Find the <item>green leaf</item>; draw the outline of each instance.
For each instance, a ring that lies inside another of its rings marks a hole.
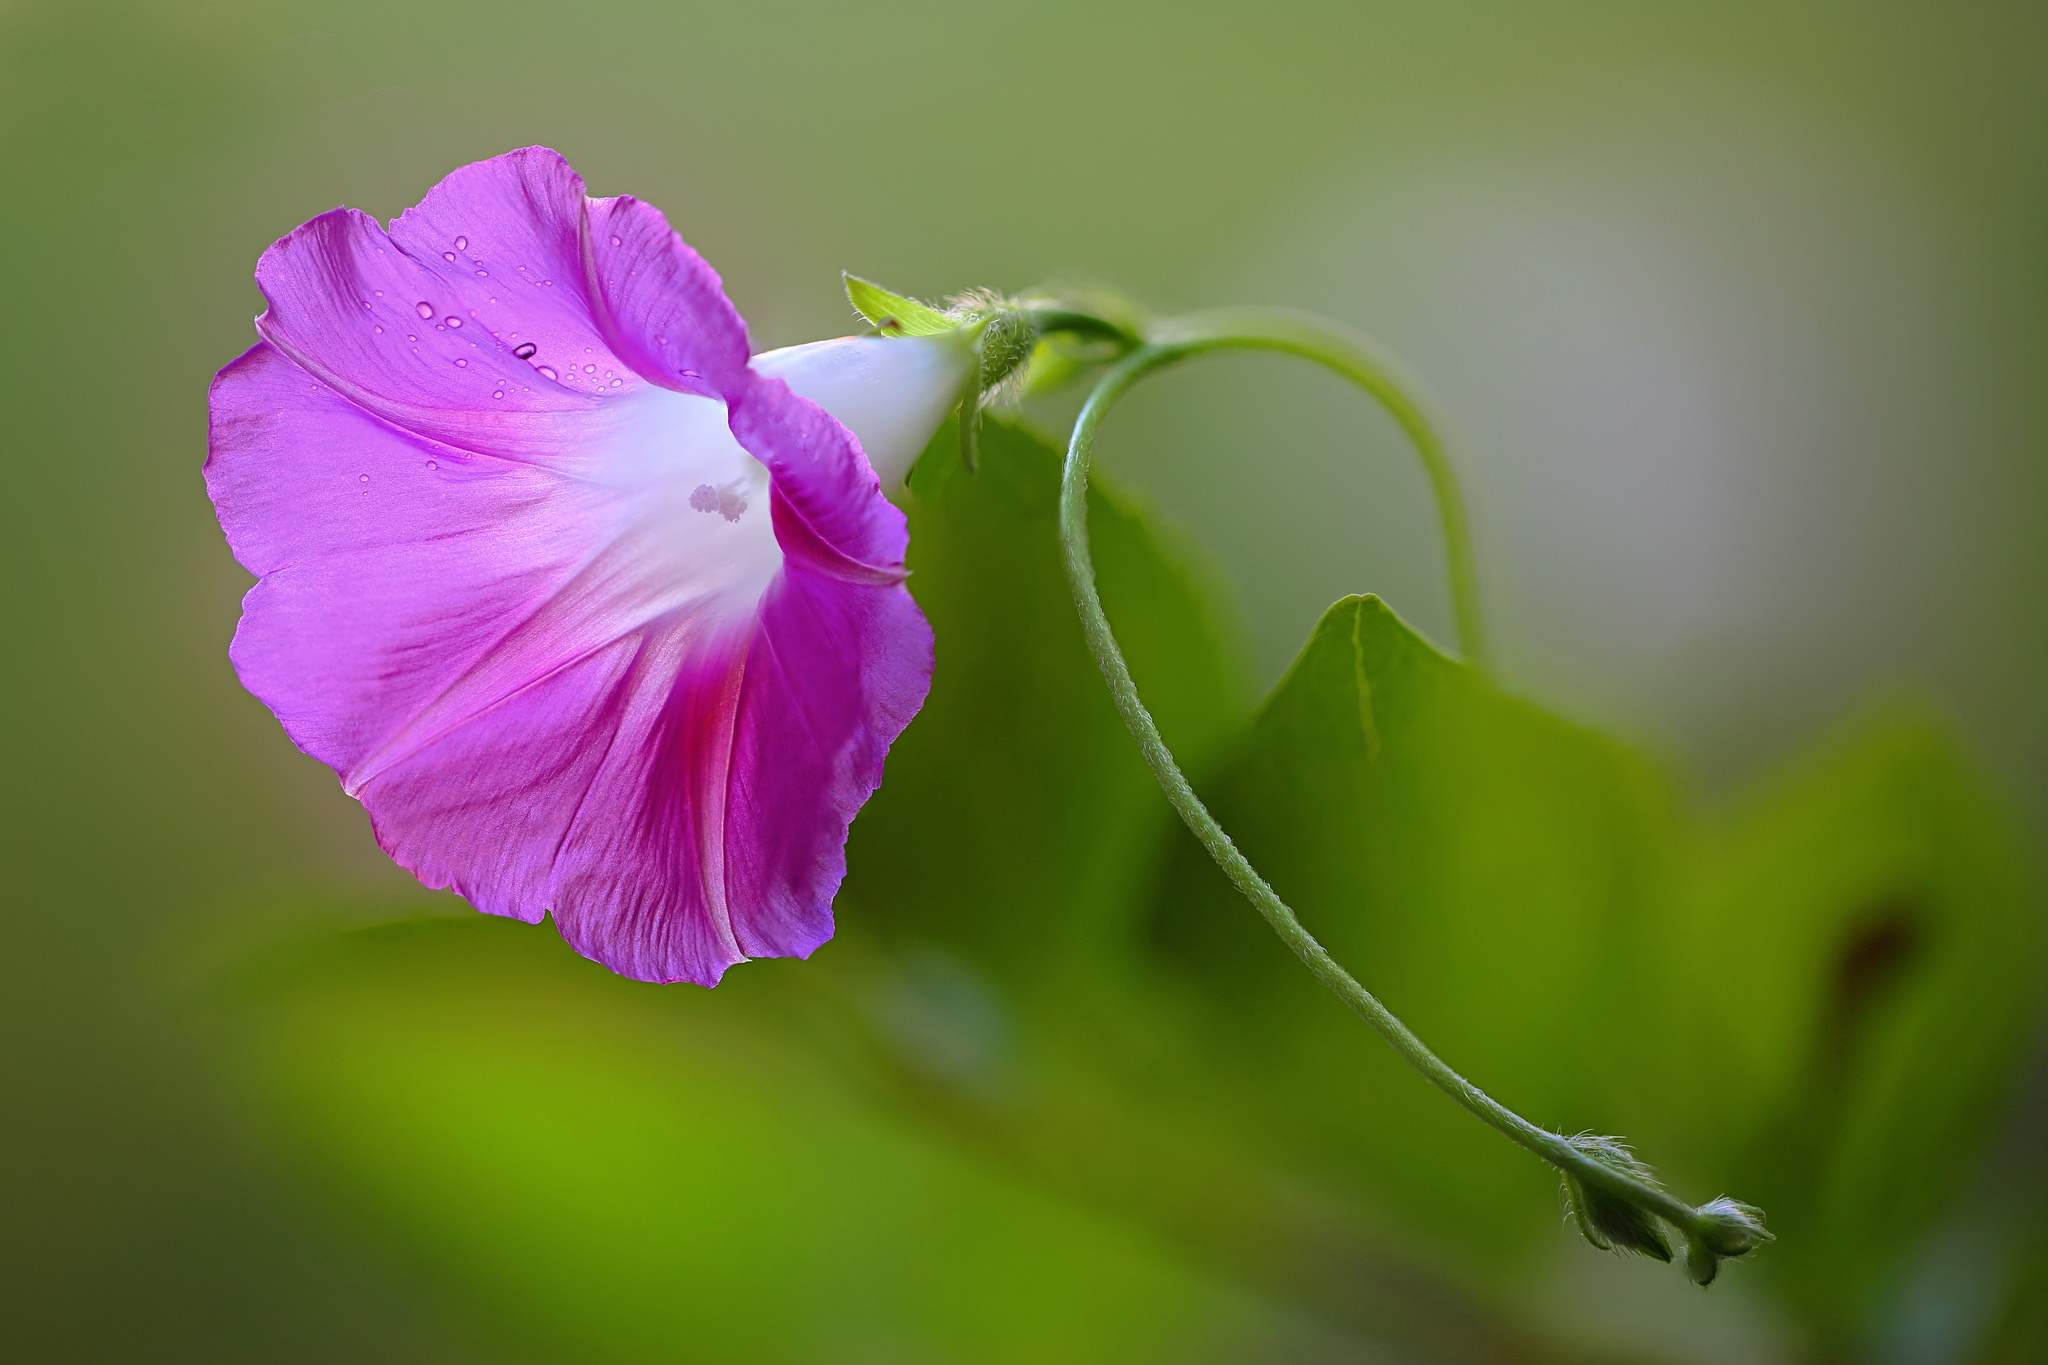
[[[1913,708],[1896,708],[1873,716],[1782,777],[1702,837],[1699,878],[1675,947],[1690,1036],[1677,1041],[1698,1067],[1688,1128],[1700,1157],[1766,1210],[1779,1242],[1756,1260],[1826,1335],[1852,1341],[1881,1307],[1906,1256],[1972,1171],[2007,1096],[2032,1019],[2030,1000],[2040,969],[2039,913],[2011,835],[1994,801],[1941,724]]]
[[[2024,1194],[2034,1233],[2019,1246],[2012,1265],[2006,1271],[2003,1298],[1982,1349],[1974,1358],[1976,1365],[2038,1365],[2042,1343],[2048,1340],[2048,1231],[2043,1231],[2042,1215],[2048,1212],[2036,1188]]]
[[[839,919],[902,941],[941,942],[1019,989],[1054,993],[1115,983],[1132,962],[1139,895],[1158,840],[1175,819],[1122,724],[1082,635],[1060,563],[1055,523],[1060,459],[1053,447],[1018,425],[987,419],[976,475],[949,458],[923,458],[909,478],[911,588],[935,628],[938,664],[930,699],[890,755],[885,783],[854,826]],[[1091,498],[1093,533],[1106,601],[1142,686],[1170,742],[1198,771],[1246,716],[1243,650],[1192,557],[1109,485]],[[951,427],[935,436],[932,451],[950,450]]]
[[[906,336],[932,335],[955,330],[960,324],[957,320],[916,300],[896,294],[861,278],[846,273],[843,277],[848,298],[858,313],[879,330],[889,335]]]
[[[1548,1359],[1548,1350],[1439,1265],[1425,1265],[1344,1211],[1299,1199],[1258,1105],[1266,1092],[1215,1065],[1212,1035],[1242,1027],[1231,992],[1195,990],[1161,973],[1148,910],[1166,837],[1180,828],[1121,720],[1082,636],[1056,545],[1060,454],[1022,426],[989,421],[978,475],[944,455],[953,436],[944,430],[910,477],[911,586],[936,629],[939,667],[928,704],[891,753],[886,781],[854,827],[836,941],[808,965],[869,974],[850,990],[874,1000],[915,1084],[900,1087],[935,1126],[1091,1206],[1115,1212],[1172,1239],[1203,1265],[1427,1359]],[[1091,490],[1091,539],[1103,597],[1142,693],[1184,765],[1199,778],[1243,735],[1243,651],[1200,560],[1104,479]],[[1321,989],[1295,965],[1287,985],[1310,999]],[[1535,1195],[1539,1219],[1554,1209],[1554,1181]],[[1346,1043],[1378,1046],[1353,1020]]]
[[[1778,1287],[1815,1338],[1841,1345],[1868,1330],[1904,1259],[1970,1173],[2011,1084],[2040,962],[2037,910],[1999,811],[1939,725],[1909,712],[1874,720],[1713,827],[1681,822],[1664,779],[1627,749],[1502,694],[1415,635],[1374,598],[1335,606],[1264,709],[1238,759],[1201,788],[1226,830],[1324,943],[1452,1065],[1514,1109],[1556,1129],[1622,1132],[1691,1199],[1724,1193],[1761,1205],[1778,1240],[1739,1265]],[[1202,996],[1228,1002],[1206,1049],[1230,1068],[1218,1091],[1243,1095],[1266,1126],[1261,1144],[1315,1184],[1482,1260],[1507,1266],[1539,1243],[1551,1215],[1547,1174],[1416,1077],[1301,970],[1189,839],[1180,841],[1157,903],[1158,935]]]
[[[818,1010],[801,963],[756,964],[714,992],[638,987],[573,958],[551,933],[471,916],[403,923],[319,939],[257,973],[265,989],[244,995],[236,1033],[255,1042],[253,1089],[315,1175],[359,1222],[398,1241],[433,1282],[453,1288],[544,1359],[756,1365],[807,1362],[1169,1362],[1273,1332],[1281,1319],[1252,1298],[1189,1270],[1140,1234],[1017,1179],[869,1100],[857,1050],[835,1049],[803,1026]]]
[[[1627,1072],[1655,1007],[1647,928],[1667,901],[1674,822],[1666,788],[1648,764],[1617,744],[1502,694],[1420,638],[1375,597],[1351,597],[1332,607],[1264,709],[1235,763],[1200,789],[1227,831],[1324,944],[1452,1065],[1515,1110],[1562,1128],[1616,1131],[1599,1076]],[[1332,1196],[1377,1211],[1478,1263],[1511,1261],[1557,1231],[1556,1173],[1485,1128],[1414,1072],[1306,972],[1191,841],[1181,839],[1156,904],[1156,932],[1201,994],[1225,1002],[1207,1048],[1225,1066],[1216,1087],[1242,1097],[1273,1151]]]

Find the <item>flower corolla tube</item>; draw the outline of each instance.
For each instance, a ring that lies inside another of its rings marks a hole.
[[[652,207],[629,197],[593,198],[559,154],[533,147],[457,170],[384,230],[366,214],[337,208],[292,231],[261,258],[261,342],[222,371],[213,387],[207,485],[234,554],[255,576],[230,653],[241,680],[369,812],[380,846],[429,886],[453,888],[480,910],[536,923],[550,913],[573,948],[629,977],[710,984],[748,957],[807,955],[830,936],[849,823],[881,780],[885,752],[924,701],[933,668],[932,632],[905,587],[906,519],[886,497],[957,399],[972,357],[956,337],[851,337],[757,355],[720,279]]]

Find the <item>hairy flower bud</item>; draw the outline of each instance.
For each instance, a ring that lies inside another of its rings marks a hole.
[[[1720,1260],[1742,1256],[1775,1238],[1764,1228],[1762,1211],[1722,1195],[1697,1209],[1700,1220],[1689,1233],[1686,1261],[1688,1275],[1699,1285],[1709,1285],[1717,1276]]]
[[[1673,1255],[1656,1216],[1629,1199],[1567,1170],[1563,1174],[1565,1197],[1582,1236],[1597,1249],[1638,1253],[1669,1263]],[[1567,1140],[1580,1152],[1625,1175],[1647,1182],[1654,1178],[1650,1168],[1636,1159],[1621,1139],[1581,1133]]]

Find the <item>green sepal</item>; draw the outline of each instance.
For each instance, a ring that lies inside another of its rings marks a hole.
[[[963,383],[955,415],[955,430],[961,466],[969,473],[977,473],[979,468],[978,443],[983,385],[982,360],[977,352],[973,366]]]
[[[1630,1199],[1597,1184],[1587,1183],[1568,1170],[1562,1172],[1566,1199],[1581,1234],[1594,1248],[1643,1254],[1668,1263],[1672,1258],[1671,1250],[1655,1216]],[[1567,1140],[1578,1150],[1621,1173],[1642,1181],[1652,1181],[1652,1173],[1619,1139],[1581,1133]]]
[[[899,295],[849,273],[842,274],[849,301],[860,315],[886,335],[901,336],[934,335],[954,330],[961,325],[959,320],[914,299]]]

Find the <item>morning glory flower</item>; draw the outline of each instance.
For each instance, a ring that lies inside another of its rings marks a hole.
[[[639,980],[714,983],[747,957],[807,955],[830,936],[849,823],[881,780],[885,752],[924,701],[933,665],[933,636],[905,586],[906,520],[883,494],[895,485],[958,397],[971,355],[954,337],[846,338],[751,357],[746,329],[717,276],[652,207],[629,197],[595,199],[559,154],[533,147],[457,170],[389,226],[347,208],[320,215],[275,244],[260,261],[261,342],[222,371],[213,387],[208,487],[234,554],[256,576],[230,653],[242,681],[369,811],[381,847],[431,887],[451,887],[483,911],[536,923],[550,913],[576,950]]]

